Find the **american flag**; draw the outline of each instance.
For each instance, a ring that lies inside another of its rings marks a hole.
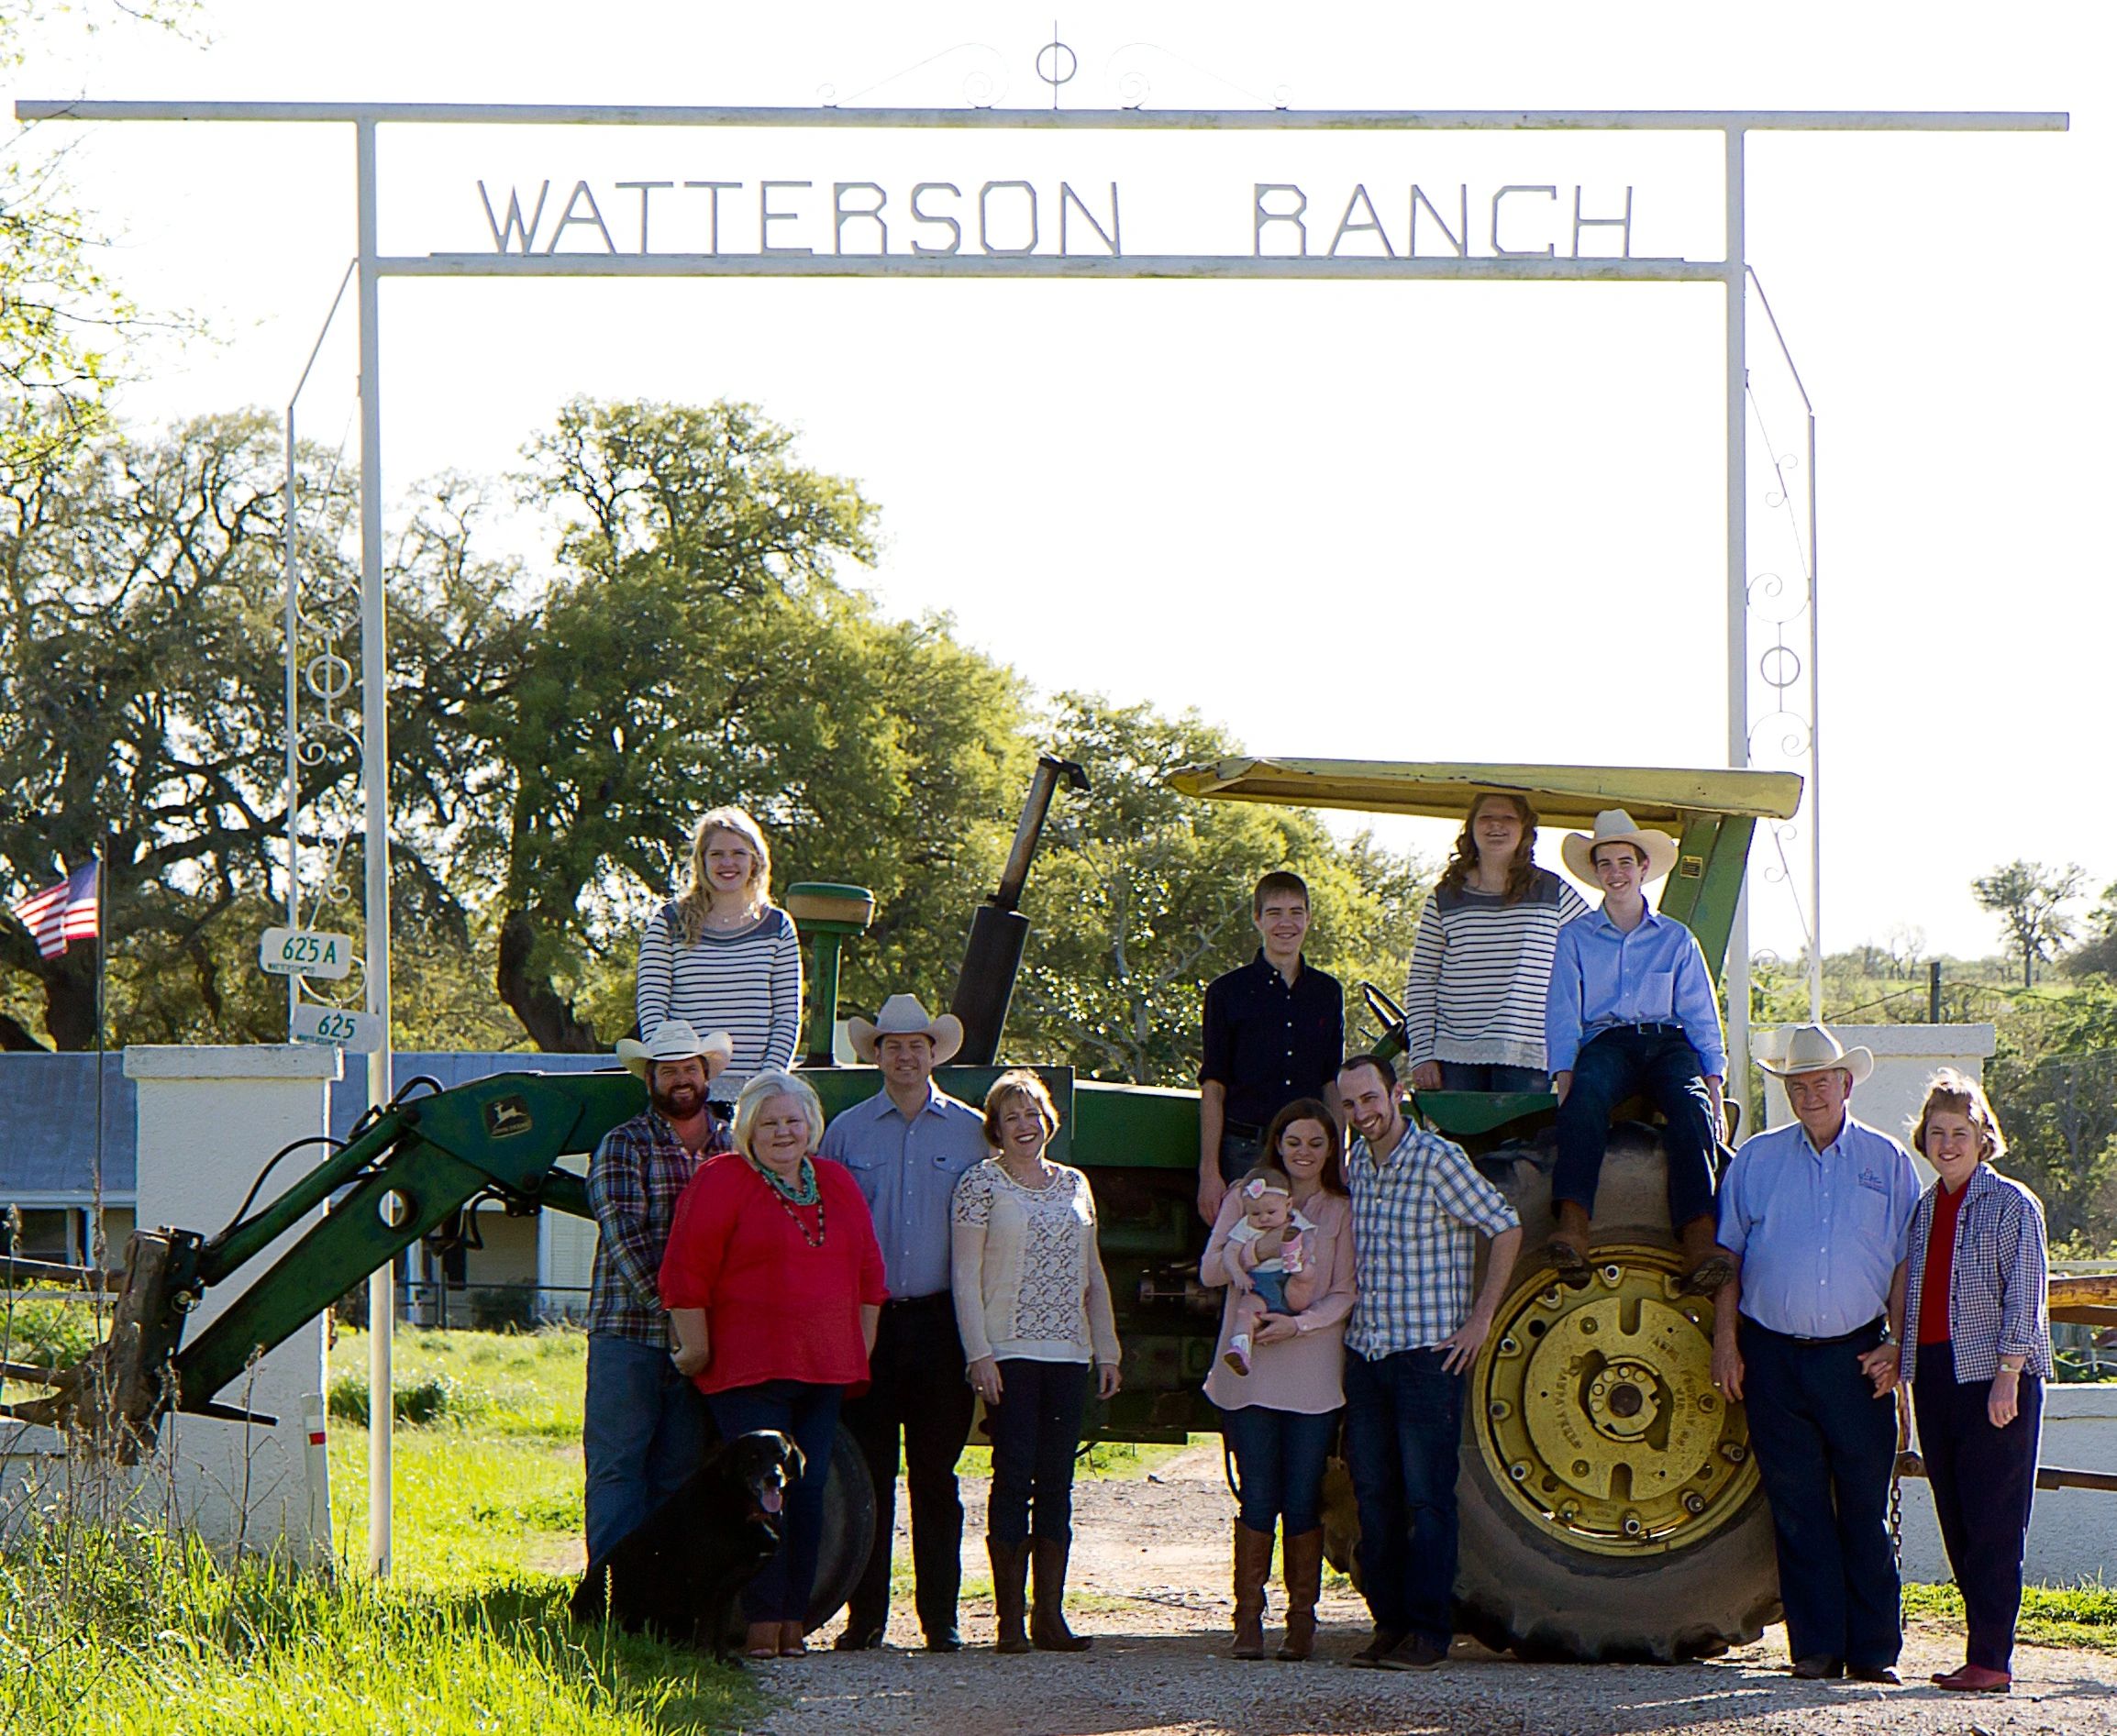
[[[98,937],[98,862],[94,860],[72,871],[66,879],[13,902],[8,908],[35,939],[40,956],[49,957],[65,953],[71,940]]]

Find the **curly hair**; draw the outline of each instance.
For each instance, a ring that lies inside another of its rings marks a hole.
[[[1535,835],[1540,817],[1526,798],[1515,792],[1484,791],[1474,798],[1454,846],[1454,852],[1439,879],[1436,890],[1461,890],[1480,863],[1474,831],[1478,814],[1486,802],[1503,802],[1513,806],[1523,825],[1522,837],[1508,863],[1508,877],[1502,901],[1513,903],[1526,896],[1534,887],[1536,868],[1534,859]]]

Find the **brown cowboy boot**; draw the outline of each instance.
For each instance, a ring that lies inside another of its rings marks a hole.
[[[1712,1297],[1737,1275],[1733,1257],[1715,1244],[1716,1221],[1711,1212],[1701,1214],[1683,1225],[1679,1232],[1683,1277],[1679,1287],[1682,1294],[1698,1297]]]
[[[1253,1530],[1237,1520],[1233,1524],[1234,1641],[1231,1656],[1243,1660],[1260,1660],[1264,1654],[1262,1630],[1267,1582],[1270,1574],[1275,1538],[1273,1531]]]
[[[1572,1200],[1557,1203],[1557,1226],[1547,1243],[1546,1258],[1558,1277],[1571,1288],[1587,1284],[1591,1276],[1588,1254],[1591,1233],[1589,1209]]]
[[[1316,1607],[1320,1597],[1325,1536],[1320,1526],[1305,1532],[1284,1536],[1282,1570],[1287,1594],[1286,1632],[1276,1656],[1282,1661],[1305,1661],[1312,1656],[1316,1627]]]
[[[1010,1545],[988,1537],[988,1547],[993,1579],[996,1631],[995,1651],[1003,1654],[1025,1653],[1032,1649],[1025,1627],[1026,1613],[1026,1589],[1031,1547],[1028,1542]]]
[[[1070,1552],[1070,1542],[1039,1537],[1033,1542],[1034,1597],[1031,1621],[1031,1638],[1036,1650],[1072,1652],[1086,1650],[1092,1642],[1089,1637],[1073,1634],[1066,1623],[1062,1604]]]

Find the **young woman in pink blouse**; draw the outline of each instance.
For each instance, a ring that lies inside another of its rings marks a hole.
[[[1323,1560],[1322,1481],[1342,1405],[1343,1331],[1354,1299],[1354,1253],[1338,1124],[1323,1101],[1302,1098],[1282,1108],[1268,1130],[1263,1154],[1291,1179],[1295,1225],[1303,1237],[1304,1263],[1316,1274],[1311,1302],[1296,1315],[1265,1315],[1256,1327],[1247,1376],[1225,1360],[1235,1321],[1236,1298],[1232,1287],[1205,1393],[1221,1410],[1225,1436],[1235,1457],[1240,1487],[1240,1510],[1233,1528],[1236,1658],[1263,1657],[1262,1615],[1277,1528],[1283,1528],[1287,1626],[1279,1658],[1298,1662],[1312,1654]],[[1222,1203],[1200,1270],[1207,1286],[1230,1286],[1229,1236],[1243,1221],[1241,1189],[1232,1185]]]

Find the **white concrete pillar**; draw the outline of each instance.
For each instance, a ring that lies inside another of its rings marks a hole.
[[[138,1224],[143,1228],[175,1227],[212,1234],[230,1222],[263,1166],[283,1144],[328,1132],[328,1084],[342,1075],[338,1050],[300,1045],[245,1046],[132,1046],[125,1051],[125,1071],[138,1090]],[[328,1559],[330,1549],[327,1464],[323,1445],[327,1326],[322,1318],[305,1324],[217,1396],[221,1401],[277,1418],[270,1428],[193,1416],[172,1417],[163,1423],[164,1454],[173,1470],[177,1508],[185,1523],[218,1547],[283,1551],[297,1560]],[[204,1329],[322,1216],[320,1211],[291,1230],[246,1271],[208,1291],[186,1332],[187,1340]],[[327,1154],[312,1145],[286,1158],[266,1184],[258,1204],[267,1203]]]

